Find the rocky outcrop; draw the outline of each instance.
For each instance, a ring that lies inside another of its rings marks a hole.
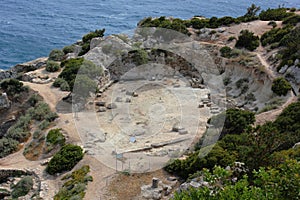
[[[128,52],[131,48],[131,46],[126,43],[122,40],[116,36],[109,36],[104,39],[100,38],[101,39],[93,39],[91,43],[91,50],[86,54],[83,57],[88,60],[91,61],[98,66],[102,66],[105,70],[107,66],[108,66],[116,59],[122,54]]]
[[[0,96],[0,111],[2,109],[9,108],[11,103],[9,99],[8,98],[6,93],[2,93]]]
[[[35,60],[20,64],[18,64],[10,69],[5,71],[0,71],[0,80],[1,80],[9,78],[16,78],[21,74],[26,72],[33,71],[45,66],[46,62],[48,58],[47,57],[43,57]]]

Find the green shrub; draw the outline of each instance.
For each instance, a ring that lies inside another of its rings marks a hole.
[[[225,112],[226,114],[226,116],[222,131],[220,137],[222,137],[227,134],[241,134],[245,130],[251,125],[255,122],[255,117],[254,113],[249,111],[237,109],[229,109]]]
[[[96,29],[94,32],[91,32],[83,36],[82,41],[85,43],[89,42],[94,38],[99,37],[103,37],[104,35],[105,29],[99,30]]]
[[[269,31],[264,33],[261,37],[261,42],[263,46],[265,46],[269,44],[274,44],[272,43],[280,42],[286,34],[287,35],[290,31],[290,29],[288,28],[274,28]]]
[[[142,49],[138,49],[135,53],[134,51],[134,58],[133,56],[134,61],[137,65],[141,65],[149,63],[148,62],[148,54],[146,50]]]
[[[97,66],[93,63],[91,61],[85,60],[82,58],[76,58],[74,59],[70,59],[64,62],[61,64],[65,67],[59,76],[59,78],[65,79],[66,83],[60,80],[59,81],[56,85],[60,85],[61,89],[64,90],[73,90],[74,85],[75,81],[78,83],[77,88],[76,91],[80,91],[77,89],[84,88],[89,88],[90,90],[85,92],[84,94],[86,94],[90,92],[88,91],[95,90],[95,84],[93,80],[95,78],[101,76],[103,72],[102,68]],[[82,85],[84,80],[89,82],[86,86]],[[85,78],[82,77],[85,76]]]
[[[46,64],[46,71],[51,72],[55,72],[59,70],[60,69],[60,65],[56,62],[51,60],[48,60]]]
[[[235,36],[234,36],[230,36],[228,39],[229,42],[237,39],[236,38]]]
[[[294,13],[291,13],[287,12],[286,8],[282,8],[272,9],[268,8],[267,10],[263,10],[259,15],[259,19],[265,21],[271,21],[269,20],[279,21],[283,20],[283,19],[292,15],[294,15]]]
[[[40,121],[42,121],[47,115],[47,114],[51,113],[51,111],[47,103],[41,102],[39,102],[31,114],[33,120],[34,119]]]
[[[14,126],[12,127],[8,130],[8,131],[6,135],[6,137],[13,139],[19,142],[24,142],[29,138],[30,134],[31,133],[27,130],[22,129],[24,128],[15,128]]]
[[[78,71],[82,65],[84,61],[84,58],[72,58],[74,59],[70,59],[61,63],[61,67],[64,67],[63,71],[62,71],[58,77],[66,81],[69,85],[71,90],[72,90],[75,79],[78,72]],[[58,80],[59,86],[63,83],[61,80]]]
[[[232,49],[230,47],[226,46],[225,46],[221,48],[220,51],[222,57],[230,58],[231,57]]]
[[[101,29],[103,30],[96,30],[93,32],[91,32],[83,36],[82,41],[82,49],[80,53],[79,52],[79,56],[81,56],[87,53],[90,49],[90,43],[93,38],[99,37],[103,37],[104,35],[105,29]]]
[[[62,84],[66,82],[63,78],[56,78],[54,82],[53,81],[53,86],[56,87],[60,87],[61,85]]]
[[[250,30],[243,30],[241,31],[236,44],[235,46],[239,48],[246,48],[248,50],[252,51],[256,49],[259,45],[259,37],[254,35],[254,33],[249,31]]]
[[[283,20],[283,24],[288,25],[296,26],[299,22],[300,24],[300,16],[298,15],[293,15],[291,16],[290,16],[286,18]]]
[[[57,173],[61,173],[62,172],[71,170],[83,157],[83,152],[82,148],[76,145],[68,144],[67,144],[63,146],[60,151],[55,154],[49,162],[47,168],[46,166],[46,170],[49,174],[53,175]]]
[[[268,24],[268,25],[273,27],[274,29],[277,25],[275,21],[270,21]]]
[[[49,127],[50,123],[48,120],[43,120],[38,126],[39,129],[44,130]]]
[[[280,96],[285,95],[283,96],[287,95],[288,91],[290,91],[292,88],[289,82],[284,78],[280,77],[281,78],[276,78],[273,82],[272,87],[272,91],[276,94]]]
[[[33,186],[33,182],[32,177],[28,176],[27,176],[23,178],[13,187],[12,193],[11,191],[11,196],[14,198],[16,198],[24,196],[30,191]]]
[[[70,91],[70,87],[68,83],[65,81],[60,85],[61,92],[62,91]]]
[[[51,144],[54,145],[58,145],[56,144],[63,145],[65,144],[65,139],[64,135],[60,132],[62,130],[60,129],[53,129],[49,131],[46,138],[46,142]]]
[[[63,186],[59,191],[54,197],[54,200],[69,199],[76,199],[81,200],[84,198],[85,194],[86,187],[88,183],[88,182],[93,181],[92,177],[88,175],[89,171],[89,166],[83,166],[83,167],[73,172],[71,173],[73,174],[68,174],[61,179],[63,180],[67,180],[63,185]]]
[[[69,45],[71,46],[65,46],[62,51],[63,51],[65,55],[69,53],[73,53],[75,49],[75,46],[73,45]]]
[[[295,12],[297,10],[295,9],[297,8],[293,7],[291,9],[290,7],[290,12]]]
[[[200,29],[204,28],[207,24],[207,20],[202,20],[198,18],[192,18],[190,22],[192,27],[195,29]]]
[[[37,94],[33,94],[28,100],[28,103],[33,107],[35,107],[38,102],[41,101],[42,101],[42,97],[41,96]]]
[[[19,142],[13,139],[4,137],[1,139],[0,140],[0,158],[2,158],[14,152],[18,149]]]
[[[16,79],[6,79],[2,81],[1,81],[0,85],[1,89],[3,89],[8,95],[12,96],[16,94],[20,93],[27,90],[25,88],[23,85],[23,83]]]
[[[300,53],[299,49],[300,43],[300,27],[298,26],[297,26],[294,28],[287,34],[281,39],[279,45],[284,48],[280,51],[280,55],[282,55],[282,60],[279,67],[281,67],[285,65],[289,65],[289,66],[293,65],[293,64],[295,60],[300,58]]]
[[[82,47],[80,52],[79,52],[78,56],[82,56],[87,53],[90,49],[90,42],[88,42],[84,43],[81,47]]]
[[[82,75],[81,74],[77,75],[74,85],[73,92],[73,93],[81,97],[85,97],[83,98],[90,96],[90,92],[91,93],[95,94],[97,90],[97,85],[95,81],[91,79],[86,75]]]
[[[50,52],[48,60],[56,61],[60,61],[63,60],[64,56],[64,52],[63,51],[58,49],[55,49]]]

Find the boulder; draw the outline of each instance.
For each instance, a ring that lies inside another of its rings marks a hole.
[[[106,112],[106,108],[104,107],[100,107],[98,110],[98,112]]]
[[[94,105],[99,106],[105,106],[106,102],[100,101],[98,101],[94,103],[96,104]]]
[[[104,39],[100,37],[95,37],[97,38],[93,38],[90,43],[90,49],[92,49],[98,46],[99,46],[99,45]]]
[[[179,131],[178,129],[178,133],[181,135],[189,134],[188,133],[188,131],[184,129],[180,129]]]
[[[115,101],[118,102],[123,102],[123,101],[122,97],[117,97]]]
[[[7,108],[9,108],[11,104],[10,100],[8,98],[6,93],[2,93],[0,97],[0,109]]]
[[[118,106],[114,103],[110,103],[105,107],[108,109],[116,109],[117,107]]]
[[[179,132],[179,130],[181,130],[185,129],[177,124],[175,124],[172,129],[173,132]]]
[[[131,99],[130,98],[126,98],[126,102],[125,100],[126,103],[131,103]]]

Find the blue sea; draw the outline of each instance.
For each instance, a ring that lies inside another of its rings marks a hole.
[[[47,56],[52,49],[57,48],[61,48],[77,41],[86,33],[92,30],[106,28],[106,35],[113,34],[122,33],[135,28],[137,23],[145,17],[152,16],[171,16],[186,19],[193,17],[195,15],[201,15],[207,17],[218,16],[239,16],[245,14],[247,7],[254,3],[264,9],[269,7],[273,8],[283,4],[286,7],[295,7],[300,8],[300,0],[289,0],[285,1],[279,0],[248,1],[238,0],[168,0],[161,1],[157,0],[74,0],[72,1],[58,0],[0,0],[0,69],[7,69],[15,64],[20,63],[44,56]]]

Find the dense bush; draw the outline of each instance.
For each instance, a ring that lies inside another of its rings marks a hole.
[[[14,152],[18,149],[18,146],[19,142],[13,139],[4,137],[1,139],[0,140],[0,158],[2,158]]]
[[[65,141],[65,137],[64,136],[61,132],[61,129],[53,129],[49,131],[46,138],[46,142],[51,144],[54,145],[58,145],[56,144],[63,145],[64,145]]]
[[[263,10],[259,15],[259,19],[265,21],[271,21],[269,20],[279,21],[283,20],[283,19],[292,15],[294,15],[294,13],[287,12],[286,8],[282,8],[272,9],[268,8],[267,10]]]
[[[99,37],[103,37],[104,35],[105,29],[97,30],[97,29],[93,32],[91,32],[83,36],[82,41],[85,43],[89,42],[94,38]]]
[[[48,60],[46,64],[46,71],[51,72],[55,72],[59,70],[60,69],[60,65],[56,62],[51,60]]]
[[[11,195],[14,199],[20,197],[25,196],[30,191],[33,186],[33,182],[32,177],[28,176],[27,176],[23,178],[13,187],[12,193],[11,191]]]
[[[63,82],[67,82],[62,78],[56,78],[52,85],[55,87],[60,87],[60,86]]]
[[[287,108],[284,109],[282,113],[278,116],[274,123],[277,128],[285,137],[283,141],[283,143],[280,148],[283,149],[287,149],[293,147],[294,143],[300,142],[300,103],[298,100],[298,102],[290,104]]]
[[[167,19],[166,17],[162,16],[163,17],[153,19],[150,17],[143,20],[139,23],[139,26],[144,27],[157,27],[162,28],[169,29],[173,30],[178,31],[184,34],[188,34],[187,25],[186,26],[186,21],[176,18],[174,19]]]
[[[74,84],[77,76],[80,75],[80,80],[78,80],[79,85],[77,86],[84,86],[80,84],[82,80],[82,76],[86,76],[90,81],[86,83],[91,83],[92,79],[96,78],[102,74],[102,68],[97,66],[93,63],[91,61],[85,60],[82,58],[77,58],[73,59],[70,59],[61,63],[64,68],[59,77],[60,78],[55,84],[57,86],[59,85],[63,90],[64,82],[60,79],[63,79],[67,82],[68,86],[66,85],[67,88],[69,85],[70,90],[73,90]],[[91,84],[87,85],[90,86],[87,88],[90,88]]]
[[[240,134],[242,133],[255,122],[255,117],[254,113],[249,111],[237,109],[229,109],[226,111],[226,115],[224,124],[220,137],[222,137],[226,135],[227,134]]]
[[[70,59],[61,63],[61,67],[65,68],[63,70],[58,77],[66,81],[70,87],[71,91],[73,88],[74,82],[77,74],[84,61],[84,58],[73,58],[75,59]],[[63,83],[59,78],[56,85],[60,84],[59,85],[59,86]]]
[[[299,192],[300,182],[299,174],[300,166],[299,162],[292,160],[287,160],[287,161],[275,168],[261,168],[256,171],[250,172],[250,177],[254,177],[252,179],[247,176],[244,176],[235,180],[234,178],[234,172],[220,167],[215,167],[211,173],[209,170],[205,169],[198,173],[208,185],[197,188],[191,188],[175,193],[173,200],[194,200],[198,199],[217,200],[239,199],[248,200],[258,199],[262,200],[281,199],[298,199],[300,196]]]
[[[9,96],[12,96],[16,94],[20,93],[24,91],[26,91],[26,87],[23,86],[23,83],[16,79],[6,79],[2,81],[1,81],[0,85],[1,89],[5,91]]]
[[[293,15],[291,16],[290,16],[286,18],[283,20],[283,24],[288,25],[296,26],[299,22],[300,24],[300,16],[298,15]]]
[[[236,44],[235,46],[239,48],[246,48],[248,50],[252,51],[256,49],[259,45],[259,37],[254,35],[254,33],[249,31],[250,30],[243,30],[241,31]]]
[[[288,27],[284,27],[286,28],[274,28],[269,31],[264,33],[261,37],[261,42],[263,46],[269,45],[278,42],[280,42],[284,36],[288,34],[290,32],[290,28]]]
[[[73,89],[73,93],[81,97],[85,97],[83,98],[90,96],[90,93],[95,94],[97,90],[97,86],[96,82],[91,79],[86,75],[81,75],[80,73],[76,78]]]
[[[49,162],[46,168],[46,170],[49,174],[53,175],[57,173],[61,173],[62,172],[71,170],[83,157],[83,152],[82,148],[76,145],[68,144],[67,144],[63,146],[60,151],[55,154]]]
[[[225,46],[221,48],[220,51],[222,57],[226,57],[229,58],[232,51],[232,49],[230,47],[226,46]]]
[[[133,59],[136,64],[139,65],[147,64],[148,62],[148,54],[146,50],[142,49],[139,49],[134,52],[134,56]]]
[[[88,182],[93,181],[92,177],[88,175],[89,171],[89,166],[83,166],[83,167],[73,172],[71,173],[73,174],[68,174],[61,179],[66,181],[63,185],[63,186],[59,191],[54,197],[54,200],[69,199],[76,199],[80,200],[84,198],[85,194],[86,187],[88,183]]]
[[[63,51],[58,49],[55,49],[50,52],[48,60],[56,61],[60,61],[63,60],[64,56],[64,52]]]
[[[280,64],[280,66],[288,65],[289,66],[293,65],[295,60],[298,59],[300,59],[300,50],[299,52],[300,46],[300,27],[298,26],[293,29],[286,35],[281,40],[279,45],[285,48],[280,52],[282,55],[282,61]]]
[[[282,96],[283,94],[283,96],[287,95],[288,91],[290,91],[292,88],[289,82],[284,78],[280,77],[281,78],[277,78],[273,81],[272,88],[271,88],[274,93],[280,96]]]
[[[75,46],[73,45],[69,45],[71,46],[65,46],[62,51],[65,53],[63,54],[73,53],[75,49]]]

